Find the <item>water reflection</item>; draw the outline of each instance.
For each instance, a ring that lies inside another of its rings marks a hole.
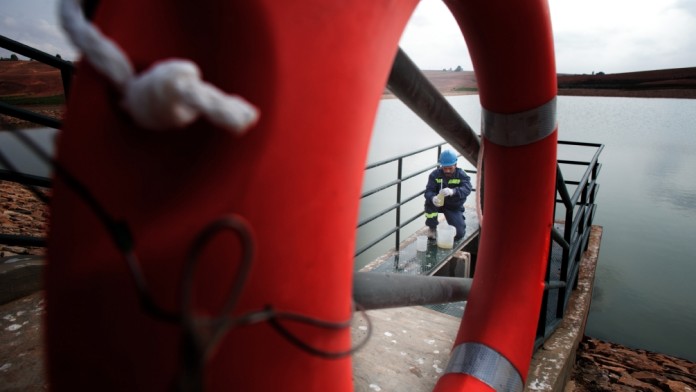
[[[22,173],[45,177],[50,177],[51,169],[43,160],[38,157],[13,134],[13,132],[21,132],[32,140],[41,147],[43,151],[50,155],[54,154],[55,139],[58,131],[50,128],[35,128],[21,131],[0,131],[0,152]]]

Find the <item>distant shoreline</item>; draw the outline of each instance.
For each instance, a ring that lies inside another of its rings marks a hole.
[[[696,99],[696,89],[678,89],[656,90],[631,90],[609,89],[559,89],[557,96],[575,96],[598,97],[612,97],[635,98],[656,98],[679,99]],[[439,91],[445,96],[478,95],[478,91]],[[397,97],[392,92],[384,92],[381,99],[396,99]]]
[[[610,74],[599,73],[590,75],[564,74],[557,74],[559,96],[615,97],[638,98],[696,99],[696,67]],[[56,69],[36,61],[0,61],[0,101],[12,105],[54,118],[62,119],[64,110],[63,85],[60,72]],[[478,95],[478,86],[475,73],[470,71],[421,70],[423,74],[437,90],[445,96]],[[14,129],[38,126],[32,123],[0,114],[0,129]],[[388,89],[384,89],[381,99],[391,99],[396,98]]]
[[[663,98],[696,99],[696,67],[610,74],[599,73],[590,75],[564,74],[557,74],[558,96],[566,96],[624,97],[631,98]],[[478,85],[474,71],[446,71],[422,70],[423,74],[437,90],[446,95],[467,95],[478,94]],[[393,94],[386,90],[382,98],[394,98]]]

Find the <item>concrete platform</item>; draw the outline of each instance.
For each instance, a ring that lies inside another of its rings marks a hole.
[[[449,356],[459,325],[459,319],[424,307],[412,307],[367,311],[373,326],[372,337],[365,347],[353,356],[353,374],[356,391],[414,391],[431,391],[447,364]],[[590,306],[595,272],[602,232],[602,227],[593,226],[590,235],[589,250],[584,253],[580,266],[578,287],[571,296],[566,315],[558,328],[538,351],[534,353],[527,377],[525,391],[563,391],[575,362],[575,353],[584,333],[585,325]],[[362,339],[366,333],[366,322],[357,317],[353,327],[353,339]]]
[[[466,221],[466,233],[460,241],[455,241],[451,249],[445,249],[438,247],[435,240],[429,240],[426,252],[419,252],[416,248],[416,238],[420,235],[427,235],[428,229],[426,225],[400,243],[400,249],[391,249],[384,254],[368,264],[359,271],[364,272],[398,273],[416,275],[434,275],[459,251],[475,242],[481,232],[475,207],[467,205],[464,213]],[[441,214],[440,221],[444,221],[444,215]]]
[[[431,391],[446,366],[459,324],[458,318],[422,307],[393,308],[366,312],[374,327],[372,335],[366,346],[353,356],[353,374],[355,391]],[[38,291],[0,306],[0,391],[42,391],[48,389],[45,379],[41,324],[44,301],[42,291]],[[578,289],[573,292],[567,310],[566,316],[557,330],[534,355],[529,369],[526,391],[563,391],[575,361],[575,353],[582,338],[589,309],[602,231],[601,227],[593,226],[590,236],[589,250],[584,254],[580,266]],[[351,331],[355,340],[364,338],[367,333],[367,323],[357,314]]]
[[[29,255],[19,255],[15,256],[5,257],[0,258],[0,305],[16,300],[42,289],[42,275],[45,264],[45,257]]]

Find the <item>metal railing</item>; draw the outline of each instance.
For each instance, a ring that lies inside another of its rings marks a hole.
[[[63,88],[63,94],[67,98],[74,69],[74,65],[70,62],[51,55],[21,43],[0,35],[0,47],[55,68],[60,71]],[[0,101],[0,114],[5,115],[46,127],[58,129],[61,125],[61,119],[33,112],[5,102]],[[21,184],[46,188],[51,188],[51,179],[17,172],[8,167],[0,170],[0,179]],[[12,246],[23,246],[46,247],[46,238],[32,236],[0,233],[0,243]],[[5,162],[4,166],[8,166],[9,162]]]
[[[558,220],[550,232],[551,242],[541,309],[535,342],[535,349],[539,347],[557,327],[563,317],[570,296],[577,283],[580,262],[583,251],[587,249],[590,231],[597,207],[596,200],[599,187],[597,180],[601,167],[599,156],[604,148],[602,144],[560,141],[558,146],[574,146],[594,149],[592,156],[588,161],[558,159],[556,184],[557,196],[553,215],[560,214],[563,218]],[[391,212],[395,212],[395,224],[356,251],[356,257],[390,236],[394,235],[394,249],[399,250],[404,227],[415,220],[423,217],[423,210],[411,216],[403,217],[400,210],[407,203],[424,194],[424,189],[412,195],[403,197],[401,191],[401,184],[407,180],[434,169],[437,165],[431,165],[409,174],[403,175],[403,163],[406,158],[431,150],[437,151],[438,156],[445,142],[369,165],[365,171],[396,162],[396,173],[394,179],[386,181],[381,185],[363,193],[362,198],[396,187],[396,201],[377,213],[362,219],[358,225],[358,229],[370,222]],[[578,180],[565,180],[562,169],[566,166],[585,167]],[[408,303],[392,298],[400,306],[411,306],[432,303],[432,298],[422,298],[423,303]],[[403,294],[403,290],[395,291],[389,295],[398,296]],[[572,195],[569,190],[570,186],[575,188]],[[387,301],[381,297],[379,301]],[[440,282],[432,284],[444,284]]]
[[[74,70],[74,65],[70,62],[51,55],[21,43],[0,35],[0,47],[4,48],[8,50],[55,68],[60,70],[65,98],[69,94],[72,77]],[[61,120],[56,118],[32,112],[0,101],[0,114],[4,114],[50,128],[60,128],[61,124]]]
[[[556,222],[551,233],[551,241],[542,306],[534,349],[539,347],[556,328],[563,318],[571,293],[577,286],[580,262],[583,252],[587,249],[590,231],[597,207],[596,200],[599,187],[597,180],[601,167],[599,156],[604,148],[602,144],[559,141],[559,145],[574,146],[595,149],[590,161],[558,160],[556,183],[557,196],[554,211],[554,216],[560,213],[564,218]],[[566,165],[586,167],[578,181],[565,180],[561,168]],[[575,187],[573,194],[569,193],[568,184]]]
[[[433,145],[408,153],[370,164],[365,169],[366,172],[379,167],[396,162],[396,174],[394,179],[383,184],[375,188],[365,191],[361,196],[361,200],[391,188],[395,186],[396,192],[396,198],[395,202],[376,213],[364,218],[357,224],[357,230],[374,220],[395,211],[395,219],[394,226],[390,227],[387,231],[377,236],[373,240],[359,248],[355,253],[355,258],[365,252],[390,236],[394,234],[394,249],[399,250],[401,242],[401,231],[409,224],[420,218],[424,218],[424,209],[419,210],[417,213],[407,217],[402,217],[402,207],[408,203],[424,195],[425,191],[425,186],[419,191],[413,194],[406,196],[402,196],[402,184],[406,181],[414,178],[425,173],[428,173],[437,167],[437,163],[432,164],[408,174],[403,174],[404,161],[408,158],[431,150],[434,152],[432,161],[436,163],[443,147],[448,143],[443,142],[438,144]],[[476,173],[476,171],[470,170],[464,170],[468,173]]]
[[[404,176],[403,171],[403,167],[404,159],[430,150],[435,149],[437,153],[435,162],[441,151],[442,147],[445,143],[441,143],[409,153],[368,165],[365,169],[366,172],[372,169],[374,169],[397,161],[396,177],[395,179],[365,192],[361,196],[361,200],[395,186],[396,188],[396,202],[377,213],[363,219],[358,223],[357,228],[359,229],[372,221],[393,211],[396,213],[395,226],[390,229],[356,251],[355,257],[360,255],[380,242],[393,234],[395,235],[394,244],[395,249],[398,249],[401,241],[401,229],[409,223],[414,221],[423,215],[421,213],[405,218],[402,222],[401,215],[401,209],[403,205],[416,198],[423,195],[424,191],[402,198],[402,183],[407,180],[434,169],[437,165],[436,163],[408,175]]]

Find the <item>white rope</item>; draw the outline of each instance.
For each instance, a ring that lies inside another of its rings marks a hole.
[[[60,15],[62,26],[71,40],[83,53],[86,58],[97,70],[110,79],[123,95],[122,107],[131,115],[138,125],[151,130],[158,130],[183,127],[193,122],[202,115],[215,124],[240,134],[257,122],[259,113],[256,108],[239,96],[229,95],[212,85],[201,80],[200,69],[191,61],[179,59],[168,59],[155,64],[140,75],[136,75],[129,60],[117,44],[104,35],[84,18],[80,5],[80,0],[62,0],[60,6]]]

